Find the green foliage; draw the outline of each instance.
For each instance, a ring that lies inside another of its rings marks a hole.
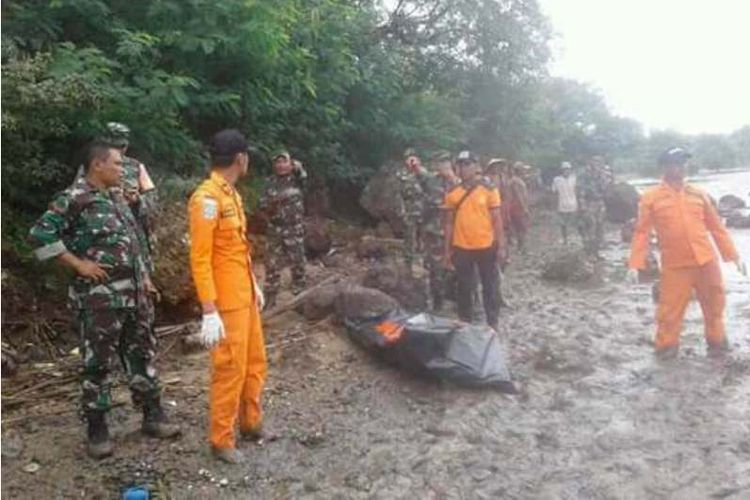
[[[548,77],[550,27],[535,0],[359,0],[152,0],[146,3],[121,0],[11,0],[3,3],[2,67],[3,79],[2,135],[3,209],[11,212],[8,220],[26,223],[43,209],[50,196],[71,182],[78,163],[75,152],[110,121],[126,122],[133,131],[131,153],[149,165],[161,179],[198,177],[205,173],[206,161],[202,146],[215,131],[227,127],[239,127],[265,152],[284,146],[309,166],[312,174],[332,184],[360,187],[376,169],[411,145],[424,152],[469,147],[484,156],[502,156],[551,167],[565,159],[581,162],[593,153],[605,154],[616,167],[639,169],[652,166],[659,149],[673,144],[695,145],[697,161],[714,169],[750,162],[750,132],[745,128],[728,138],[709,136],[694,139],[659,133],[646,140],[638,123],[612,115],[599,93],[581,83]],[[256,164],[259,176],[271,171],[267,161]]]

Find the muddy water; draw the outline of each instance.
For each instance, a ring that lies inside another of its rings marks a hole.
[[[2,493],[9,498],[111,498],[125,485],[147,483],[175,498],[474,499],[661,499],[750,498],[750,336],[746,328],[750,294],[747,283],[726,269],[729,292],[728,324],[734,351],[724,359],[707,358],[698,308],[691,306],[678,359],[662,363],[652,356],[653,312],[649,287],[623,285],[625,250],[614,227],[610,228],[600,283],[586,287],[554,286],[539,279],[542,262],[559,248],[558,233],[551,217],[541,217],[531,233],[529,256],[514,256],[504,289],[514,309],[502,312],[502,330],[521,395],[510,396],[488,391],[472,391],[415,379],[381,364],[353,346],[338,326],[327,322],[307,326],[292,314],[266,326],[269,343],[278,344],[304,330],[308,340],[270,351],[271,366],[266,396],[266,428],[280,437],[261,446],[241,442],[249,461],[241,466],[223,466],[210,459],[205,444],[207,361],[205,354],[174,358],[163,364],[163,380],[171,381],[165,394],[173,417],[183,424],[183,438],[165,445],[139,436],[137,415],[126,407],[117,407],[113,417],[117,456],[99,463],[87,459],[81,445],[81,427],[73,412],[57,417],[27,419],[2,428],[19,431],[27,445],[18,459],[2,459]],[[750,258],[746,232],[734,234],[746,258]],[[22,469],[34,459],[42,470],[33,476]]]

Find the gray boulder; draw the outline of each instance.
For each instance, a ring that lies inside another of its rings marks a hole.
[[[727,215],[737,210],[746,208],[746,202],[741,198],[731,194],[722,196],[719,200],[718,205],[718,211],[723,215]]]
[[[383,264],[377,264],[369,269],[363,280],[363,285],[367,287],[377,289],[396,299],[404,309],[411,311],[424,311],[427,307],[427,292],[425,280],[414,278],[403,266]]]
[[[605,194],[605,202],[608,220],[613,223],[622,224],[638,216],[638,207],[639,195],[636,188],[625,182],[619,182],[611,185]]]
[[[360,204],[370,216],[378,220],[386,221],[397,235],[403,234],[403,201],[400,196],[400,184],[395,174],[397,166],[393,165],[385,165],[369,180],[360,197]]]
[[[591,280],[595,275],[595,265],[581,252],[569,252],[559,255],[550,256],[543,266],[542,277],[547,280],[568,283],[582,283]]]
[[[739,211],[733,213],[728,216],[726,222],[726,226],[730,228],[742,229],[746,229],[750,228],[750,213]]]

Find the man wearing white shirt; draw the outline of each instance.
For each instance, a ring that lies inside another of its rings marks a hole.
[[[553,191],[558,195],[558,212],[560,217],[562,237],[565,245],[568,245],[568,227],[574,226],[581,232],[580,224],[578,224],[578,202],[576,196],[576,178],[572,173],[572,168],[570,162],[564,161],[561,165],[561,175],[555,177],[552,186]]]

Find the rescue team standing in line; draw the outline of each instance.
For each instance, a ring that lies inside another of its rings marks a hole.
[[[111,407],[110,374],[115,357],[122,359],[135,405],[143,410],[142,432],[161,439],[179,435],[179,427],[170,423],[161,405],[159,380],[152,362],[155,356],[154,303],[159,297],[151,279],[153,270],[150,200],[155,189],[144,165],[124,156],[129,129],[121,124],[109,124],[108,135],[88,145],[84,162],[74,184],[57,196],[29,233],[37,259],[54,259],[76,272],[70,286],[69,301],[81,335],[81,406],[87,423],[88,455],[99,459],[113,454],[106,418]],[[233,464],[244,459],[237,447],[236,426],[242,439],[259,440],[263,435],[262,393],[268,369],[261,316],[265,298],[254,274],[243,202],[235,186],[251,169],[250,145],[238,130],[222,130],[210,142],[210,173],[189,199],[190,266],[202,312],[200,339],[211,352],[209,440],[214,457]],[[441,311],[447,281],[456,280],[458,317],[471,322],[478,275],[487,323],[496,330],[502,298],[499,293],[499,271],[510,259],[506,239],[511,233],[523,253],[532,191],[526,187],[539,185],[522,164],[511,165],[506,159],[491,159],[483,177],[477,156],[467,150],[457,154],[454,164],[449,153],[440,151],[425,168],[414,150],[407,150],[399,177],[406,229],[405,263],[410,272],[420,245],[428,272],[433,311]],[[671,357],[677,352],[682,318],[694,288],[705,316],[706,338],[711,351],[725,350],[728,344],[723,322],[724,292],[720,268],[708,235],[713,238],[723,259],[744,270],[735,247],[705,192],[684,182],[685,166],[690,154],[674,147],[659,158],[664,170],[663,183],[642,195],[627,278],[634,282],[645,265],[651,229],[656,231],[662,258],[662,289],[657,314],[656,352]],[[304,168],[284,150],[272,156],[274,173],[258,203],[270,221],[266,286],[271,304],[275,301],[282,264],[291,264],[294,293],[304,289]],[[603,242],[604,191],[612,181],[611,170],[596,156],[579,179],[571,175],[570,163],[562,163],[562,175],[554,180],[564,241],[569,227],[577,226],[587,251],[596,258]]]

